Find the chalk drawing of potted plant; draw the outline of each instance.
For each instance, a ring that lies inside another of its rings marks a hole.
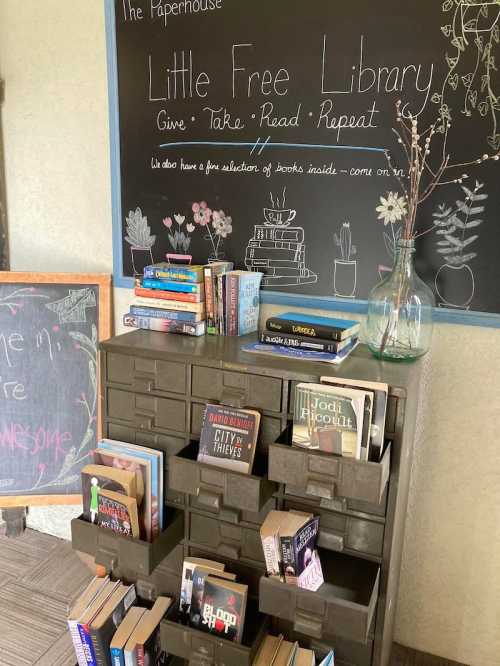
[[[468,309],[474,296],[475,286],[474,274],[469,264],[478,254],[469,250],[471,244],[475,242],[479,236],[476,232],[468,236],[470,229],[476,229],[484,222],[479,216],[486,210],[483,204],[489,195],[481,191],[485,184],[476,181],[474,191],[461,185],[464,195],[463,199],[457,200],[454,208],[441,203],[433,214],[433,222],[435,226],[436,233],[441,239],[437,241],[437,252],[442,255],[445,262],[439,269],[435,277],[435,289],[440,301],[439,305],[445,307]]]
[[[152,252],[152,248],[156,240],[156,236],[152,235],[146,216],[143,216],[141,208],[137,207],[134,211],[130,211],[126,219],[126,230],[127,234],[125,237],[126,242],[131,246],[131,256],[134,275],[142,275],[144,267],[154,263]]]
[[[166,253],[167,260],[171,260],[184,263],[190,263],[192,256],[187,253],[191,243],[191,234],[195,229],[195,225],[191,223],[187,223],[183,231],[183,227],[186,217],[180,214],[175,214],[174,219],[178,229],[174,228],[172,219],[169,216],[162,220],[164,225],[168,230],[168,236],[169,242],[175,253]]]
[[[206,234],[203,238],[211,243],[211,252],[207,259],[209,263],[215,262],[224,259],[223,242],[233,232],[232,222],[232,218],[222,210],[212,210],[205,201],[192,203],[193,222],[205,230]]]
[[[350,298],[355,297],[357,277],[357,261],[351,258],[355,256],[357,252],[356,246],[352,244],[351,231],[349,222],[344,222],[338,234],[334,233],[334,243],[340,249],[341,257],[334,260],[334,290],[335,296]]]

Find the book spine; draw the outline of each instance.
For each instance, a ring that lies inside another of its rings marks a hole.
[[[214,295],[213,280],[212,269],[209,267],[205,267],[204,272],[205,296],[206,315],[207,331],[208,334],[214,334],[215,332],[214,300]]]
[[[183,322],[173,320],[145,317],[137,317],[130,313],[123,316],[123,322],[124,326],[149,330],[153,330],[170,333],[176,333],[194,336],[199,336],[204,335],[206,329],[204,321],[195,323]]]
[[[131,651],[127,650],[126,652],[125,650],[124,662],[125,660],[125,666],[138,666],[137,663],[136,654],[135,656],[136,650],[134,649]]]
[[[237,321],[239,278],[237,275],[229,274],[226,280],[226,310],[227,326],[226,324],[227,335],[232,336],[236,336],[238,333],[238,325]]]
[[[96,666],[108,666],[107,649],[104,645],[102,640],[98,631],[91,629],[90,632],[90,636],[94,650],[94,658]]]
[[[153,266],[145,267],[143,275],[145,279],[149,279],[178,280],[199,283],[203,280],[202,268],[196,268],[196,269],[187,267],[184,269],[179,266],[173,267],[171,269],[167,268],[157,268]]]
[[[197,322],[201,320],[201,315],[190,312],[168,311],[164,309],[159,309],[148,307],[144,307],[137,305],[131,305],[130,310],[130,314],[136,316],[150,317],[163,319],[164,318],[172,320],[191,322]]]
[[[78,666],[87,666],[87,662],[82,642],[78,628],[78,622],[75,620],[68,620],[68,626],[73,643],[78,663]]]
[[[274,576],[281,574],[280,566],[279,547],[279,539],[274,535],[262,538],[263,549],[266,565],[267,574]]]
[[[307,337],[315,338],[316,337],[340,342],[343,338],[343,329],[328,326],[321,324],[307,323],[298,321],[283,319],[276,317],[270,317],[266,323],[266,327],[272,331],[276,331],[284,333],[298,334]]]
[[[144,646],[142,645],[137,645],[136,648],[136,654],[137,666],[145,666],[145,653]]]
[[[168,301],[192,303],[201,303],[201,298],[200,294],[194,294],[168,291],[157,289],[150,289],[142,287],[135,287],[135,295],[142,297],[150,297],[157,298]]]
[[[294,548],[293,537],[280,537],[280,544],[282,555],[282,565],[286,583],[296,584],[296,579],[295,575],[287,574],[287,569],[293,569],[294,573],[296,572],[296,565]]]
[[[225,274],[218,274],[217,277],[217,326],[219,335],[224,335],[224,323],[225,325],[224,316],[224,289],[223,284],[225,280]]]
[[[140,285],[145,288],[163,291],[177,292],[187,294],[203,295],[204,289],[202,284],[195,284],[187,282],[179,282],[175,281],[161,280],[154,278],[143,278]]]
[[[302,336],[289,335],[277,333],[274,333],[263,331],[260,336],[260,342],[267,344],[271,344],[294,348],[320,351],[330,353],[337,353],[339,350],[339,343],[332,341],[317,341],[311,338],[310,341],[302,339]]]
[[[86,662],[87,665],[96,666],[94,649],[93,647],[88,624],[83,624],[77,623],[78,629],[82,643],[83,650]]]
[[[187,303],[179,301],[166,300],[159,298],[148,296],[136,296],[135,305],[157,308],[167,310],[201,313],[205,313],[205,307],[204,303]]]
[[[119,648],[114,647],[110,648],[111,666],[125,666],[124,654],[123,650]]]

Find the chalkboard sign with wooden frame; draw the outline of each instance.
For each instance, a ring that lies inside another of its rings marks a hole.
[[[78,504],[81,500],[80,470],[86,464],[99,436],[99,405],[98,344],[111,336],[111,276],[103,274],[1,272],[0,277],[0,507],[58,504]]]

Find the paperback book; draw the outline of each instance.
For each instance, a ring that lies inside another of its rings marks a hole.
[[[260,304],[260,287],[263,273],[247,271],[230,271],[226,276],[226,335],[235,336],[244,335],[256,331],[258,327],[259,312]]]
[[[136,606],[132,606],[128,611],[113,636],[109,646],[111,666],[125,666],[125,657],[124,652],[126,643],[148,609]]]
[[[162,657],[162,652],[159,633],[159,625],[167,611],[172,601],[169,597],[159,596],[156,600],[151,610],[147,611],[142,617],[140,621],[132,632],[125,646],[124,653],[126,666],[130,663],[134,666],[144,666],[157,665]]]
[[[152,278],[144,278],[135,286],[141,286],[146,289],[166,291],[167,292],[177,292],[183,294],[192,294],[203,298],[204,294],[204,285],[201,283],[197,284],[195,283],[172,280],[163,280]]]
[[[137,500],[120,493],[103,489],[99,492],[98,499],[98,510],[97,523],[99,527],[111,530],[118,534],[135,538],[139,538],[140,534],[137,505]]]
[[[103,588],[109,581],[109,576],[102,578],[94,577],[87,587],[77,600],[71,609],[68,617],[67,622],[78,662],[78,666],[87,666],[87,661],[83,647],[82,642],[78,628],[78,623],[85,611],[87,611]]]
[[[248,353],[260,354],[297,360],[313,362],[319,362],[337,365],[347,358],[356,347],[358,343],[357,340],[350,345],[346,347],[336,354],[332,353],[289,347],[259,343],[249,343],[242,346],[242,350]]]
[[[130,315],[138,317],[157,318],[162,319],[166,318],[170,320],[175,320],[181,322],[198,322],[203,320],[203,316],[199,313],[170,311],[166,313],[165,309],[136,305],[132,304],[130,307]]]
[[[188,265],[184,266],[176,264],[170,264],[166,262],[161,262],[144,268],[143,277],[148,278],[184,281],[196,283],[199,283],[203,282],[203,265]]]
[[[209,264],[204,267],[205,300],[206,306],[207,334],[218,334],[219,318],[218,279],[218,275],[225,273],[233,269],[233,262],[221,261]]]
[[[227,468],[249,474],[252,469],[257,441],[260,422],[260,413],[254,410],[238,409],[219,405],[207,404],[204,416],[200,437],[198,460],[200,462]]]
[[[179,607],[180,612],[184,615],[190,615],[191,603],[193,591],[193,584],[195,569],[202,566],[215,572],[224,571],[225,565],[208,559],[189,557],[184,559],[183,566]]]
[[[307,515],[302,516],[298,513],[289,513],[288,519],[281,527],[279,533],[283,562],[285,581],[290,584],[315,591],[323,584],[323,576],[320,561],[316,549],[316,544],[319,528],[319,517],[308,518]]]
[[[98,507],[98,497],[101,490],[111,490],[137,499],[136,473],[132,472],[96,464],[88,464],[81,471],[83,503],[83,515],[85,519],[93,523],[97,523]]]
[[[193,312],[201,315],[205,315],[205,306],[204,302],[200,303],[185,303],[185,302],[168,299],[164,299],[154,296],[136,295],[134,301],[134,305],[150,307],[158,309],[162,309],[169,312],[174,311]]]
[[[203,602],[205,590],[205,585],[207,578],[211,575],[234,582],[236,578],[235,574],[201,564],[197,564],[194,568],[192,575],[191,599],[189,613],[189,620],[191,625],[197,628],[200,627],[202,620]]]
[[[136,601],[136,593],[134,585],[127,586],[119,584],[90,625],[90,636],[94,650],[95,660],[95,666],[109,666],[110,660],[109,646],[113,636],[129,609]]]
[[[347,338],[340,342],[318,338],[313,338],[295,334],[280,333],[269,331],[263,331],[260,335],[260,342],[264,344],[277,345],[292,348],[330,353],[331,354],[336,354],[357,342],[357,338]]]
[[[90,633],[90,626],[114,591],[120,586],[120,581],[115,582],[108,582],[102,587],[100,591],[86,610],[78,620],[77,626],[81,642],[82,649],[85,657],[85,664],[94,664],[96,659],[95,652]]]
[[[313,337],[322,338],[335,341],[341,341],[346,338],[355,336],[359,333],[360,325],[357,321],[312,315],[298,312],[288,312],[269,318],[266,323],[266,328],[271,331],[276,331],[282,333],[298,334],[308,337]]]
[[[123,316],[123,322],[124,326],[147,330],[152,330],[169,333],[175,333],[199,337],[205,334],[206,330],[206,326],[205,321],[195,322],[191,323],[168,318],[169,313],[174,311],[163,311],[164,318],[146,317],[133,315],[131,312]]]
[[[199,628],[203,631],[213,634],[221,638],[239,643],[242,639],[248,590],[248,586],[234,582],[222,580],[213,576],[208,576],[205,582],[203,599],[202,616]]]
[[[136,286],[134,292],[136,296],[141,297],[155,298],[171,302],[190,303],[197,303],[204,302],[204,297],[199,293],[186,293],[175,291],[168,291],[156,288],[150,289],[146,288],[143,286]]]

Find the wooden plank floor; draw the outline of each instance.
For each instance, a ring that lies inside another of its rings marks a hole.
[[[91,571],[72,550],[70,544],[54,537],[27,529],[21,538],[9,539],[0,535],[0,666],[75,666],[75,658],[66,622],[67,610],[92,576]],[[390,666],[463,666],[447,660],[426,655],[395,644]]]

